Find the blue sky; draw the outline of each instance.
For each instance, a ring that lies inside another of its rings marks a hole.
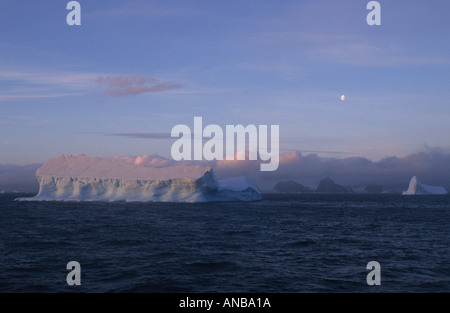
[[[171,139],[134,138],[133,133],[157,134],[169,133],[176,124],[193,125],[193,116],[202,116],[204,124],[257,124],[280,125],[280,146],[282,150],[319,151],[321,156],[361,156],[374,160],[393,155],[401,156],[420,151],[425,146],[449,149],[450,119],[450,25],[448,1],[381,1],[381,26],[368,26],[366,22],[366,1],[357,0],[341,1],[324,0],[306,1],[111,1],[80,1],[82,26],[67,26],[67,1],[11,1],[0,1],[0,163],[24,164],[44,161],[63,153],[95,156],[157,154],[170,158]],[[346,101],[339,100],[343,93]]]

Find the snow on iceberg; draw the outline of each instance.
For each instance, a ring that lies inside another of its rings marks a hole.
[[[222,180],[218,180],[219,184],[218,192],[216,196],[221,197],[224,199],[233,199],[241,201],[254,201],[261,200],[261,195],[258,190],[257,186],[254,183],[249,177],[245,176],[239,176],[241,177],[236,177]]]
[[[440,186],[433,186],[422,184],[416,176],[415,176],[411,179],[408,190],[405,191],[401,194],[406,195],[418,195],[437,194],[447,194],[447,192],[445,188]]]
[[[201,166],[186,166],[150,167],[141,165],[126,158],[117,157],[101,158],[82,155],[73,156],[69,155],[62,155],[47,161],[37,170],[36,175],[40,185],[39,193],[35,197],[17,199],[24,201],[34,201],[38,200],[49,201],[127,201],[150,202],[198,202],[221,201],[254,201],[261,200],[261,195],[255,184],[247,177],[238,177],[220,181],[216,179],[212,168]]]

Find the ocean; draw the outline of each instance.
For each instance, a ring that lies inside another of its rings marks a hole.
[[[33,195],[19,194],[0,194],[0,292],[113,292],[188,293],[231,292],[255,293],[354,292],[450,292],[450,196],[406,196],[386,194],[263,194],[263,201],[248,203],[125,203],[79,202],[17,202],[14,198]],[[69,286],[65,280],[70,271],[65,267],[70,260],[79,262],[81,269],[81,285]],[[373,260],[380,264],[380,285],[369,285],[366,279],[371,270],[365,267]]]

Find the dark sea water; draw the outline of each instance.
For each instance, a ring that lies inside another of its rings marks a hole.
[[[344,195],[310,194],[265,194],[263,201],[251,203],[214,203],[192,204],[168,203],[134,203],[18,202],[12,200],[21,195],[5,194],[0,197],[0,292],[304,292],[450,292],[450,196],[417,196],[350,194]],[[81,264],[81,286],[68,286],[66,264],[73,260]],[[381,266],[381,286],[368,286],[366,264],[371,261],[378,261]]]

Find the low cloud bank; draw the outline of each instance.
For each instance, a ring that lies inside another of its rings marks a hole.
[[[8,165],[0,165],[0,191],[11,192],[17,191],[24,192],[37,192],[39,188],[38,182],[35,176],[36,171],[41,164],[15,165],[6,164]]]
[[[126,156],[115,157],[137,165],[151,167],[162,167],[174,165],[188,165],[199,164],[213,167],[218,179],[245,175],[251,177],[262,191],[271,191],[278,181],[293,180],[315,190],[320,180],[325,177],[330,177],[338,184],[358,190],[361,190],[370,183],[380,184],[387,191],[399,192],[407,189],[411,176],[418,176],[424,184],[444,186],[450,192],[450,153],[437,149],[428,148],[424,151],[403,157],[391,156],[375,162],[362,157],[334,158],[321,157],[316,154],[303,154],[298,151],[290,151],[280,155],[280,164],[278,170],[273,172],[260,172],[260,161],[229,161],[225,160],[217,161],[183,161],[179,162],[156,155]],[[35,173],[40,164],[31,164],[26,166],[12,165],[0,165],[0,190],[11,191],[29,191],[33,192],[38,190],[38,186]]]

